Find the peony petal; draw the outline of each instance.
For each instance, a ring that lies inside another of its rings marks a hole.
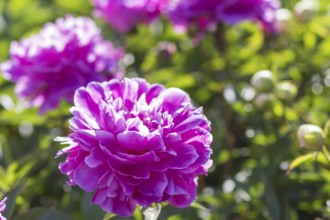
[[[181,133],[196,127],[197,126],[203,121],[205,120],[205,118],[204,116],[199,114],[200,115],[195,114],[197,115],[193,115],[187,118],[183,121],[177,125],[175,126],[174,131]]]
[[[124,176],[130,176],[137,179],[145,179],[149,178],[150,174],[150,171],[149,164],[139,164],[139,166],[136,166],[136,162],[130,163],[128,163],[126,159],[121,158],[116,155],[111,153],[106,147],[102,146],[101,147],[102,151],[109,157],[108,163],[112,170],[117,172]]]
[[[188,102],[190,102],[190,98],[189,97],[186,93],[179,89],[175,88],[171,88],[166,90],[165,90],[160,94],[159,98],[162,99],[163,99],[163,109],[171,113],[175,112],[177,109],[181,108],[182,105]]]
[[[107,198],[105,201],[100,204],[104,211],[117,214],[124,217],[128,217],[132,215],[135,209],[136,205],[136,204],[133,200],[129,198],[125,198],[124,200],[120,200],[119,198]]]
[[[171,134],[166,135],[165,141],[168,143],[169,142],[177,142],[182,140],[181,135],[177,134],[179,133],[174,132],[173,133],[169,133]]]
[[[99,108],[97,103],[88,92],[86,89],[79,88],[76,92],[74,98],[74,102],[77,108],[84,112],[84,114],[91,116],[96,119],[99,119],[99,117],[97,113],[99,112]]]
[[[103,130],[99,130],[95,131],[95,134],[100,144],[104,146],[109,146],[113,145],[116,141],[116,138],[114,134],[110,132]]]
[[[154,203],[158,203],[162,201],[163,201],[163,199],[162,197],[154,196],[147,196],[143,194],[138,191],[137,192],[136,191],[132,197],[138,204],[145,208],[153,204]]]
[[[106,171],[104,167],[98,168],[92,168],[88,167],[85,163],[81,163],[75,170],[73,174],[73,178],[76,184],[83,189],[88,192],[90,192],[96,189],[98,185],[98,181]]]
[[[146,96],[146,99],[147,103],[150,103],[152,99],[155,99],[153,98],[158,97],[161,92],[165,89],[164,86],[156,84],[154,85],[152,85],[148,92]]]
[[[99,166],[105,163],[106,163],[106,159],[103,155],[100,149],[94,148],[89,155],[89,156],[86,157],[84,161],[85,161],[86,165],[90,167],[90,168],[94,168]]]
[[[98,189],[93,196],[91,200],[91,203],[100,204],[104,202],[107,198],[106,192],[107,190],[107,188],[101,188],[103,189]]]
[[[187,184],[185,180],[178,176],[175,176],[171,175],[173,176],[168,176],[168,184],[166,189],[166,193],[172,196],[173,195],[186,195],[187,193],[186,188],[187,190]]]
[[[153,196],[160,197],[162,196],[164,191],[168,184],[167,177],[164,173],[156,172],[152,172],[149,179],[141,183],[138,187],[139,190],[143,195],[148,196]]]
[[[177,194],[172,196],[168,201],[171,205],[176,207],[183,208],[190,206],[193,201],[196,200],[197,196],[196,191],[196,187],[197,185],[195,181],[190,181],[192,182],[186,182],[185,191],[185,193],[181,194]],[[183,184],[182,180],[181,183],[177,182],[173,185],[177,187],[179,184]]]
[[[133,106],[137,99],[138,85],[138,83],[133,80],[128,80],[124,79],[122,83],[123,83],[123,93],[122,98],[124,106],[128,108],[129,110],[132,109]]]
[[[103,88],[102,84],[96,82],[92,82],[87,85],[86,89],[91,96],[92,100],[104,100],[106,99],[105,94],[104,88]]]
[[[137,152],[140,152],[144,150],[146,145],[148,141],[147,137],[142,135],[138,132],[134,131],[125,131],[117,135],[118,144],[122,147],[129,150],[133,150]]]
[[[159,169],[161,170],[165,168],[166,167],[169,169],[183,169],[188,167],[192,164],[197,160],[199,156],[196,151],[194,147],[192,145],[180,143],[172,143],[172,145],[170,146],[172,150],[176,152],[176,156],[173,156],[173,153],[164,154],[160,153],[158,153],[163,155],[164,156],[160,156],[160,160],[158,164],[155,164],[155,169]]]

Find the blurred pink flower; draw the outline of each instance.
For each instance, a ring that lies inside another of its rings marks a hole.
[[[112,78],[123,77],[123,70],[120,70],[118,63],[124,53],[123,49],[119,49],[114,47],[111,42],[105,41],[102,37],[100,31],[92,20],[86,17],[81,17],[75,18],[67,15],[66,18],[58,18],[55,23],[47,23],[38,34],[33,35],[19,42],[12,42],[10,49],[10,60],[0,65],[0,69],[3,73],[4,77],[16,83],[15,92],[19,99],[27,101],[28,106],[40,107],[39,112],[42,114],[49,110],[56,108],[62,99],[72,102],[74,91],[81,86],[85,86],[92,81],[101,81],[108,80]]]
[[[246,20],[259,21],[265,28],[274,30],[275,14],[276,10],[280,7],[280,2],[277,0],[177,0],[170,3],[167,8],[167,12],[171,21],[177,26],[186,27],[192,25],[197,25],[200,29],[205,30],[210,26],[219,22],[223,22],[229,24],[235,24]]]
[[[106,21],[114,26],[118,30],[122,32],[127,32],[135,28],[137,24],[142,23],[148,24],[157,18],[165,4],[169,0],[93,0],[96,9],[95,12],[96,16],[100,16]]]
[[[0,220],[8,220],[3,216],[2,215],[1,213],[5,210],[6,206],[5,201],[6,203],[7,197],[6,197],[1,201],[0,202]]]

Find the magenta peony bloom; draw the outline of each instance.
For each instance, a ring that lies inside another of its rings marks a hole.
[[[216,15],[215,10],[218,6],[223,0],[180,0],[176,1],[172,1],[168,4],[167,9],[167,13],[169,18],[177,27],[181,28],[185,28],[191,25],[195,25],[199,26],[203,30],[207,29],[210,24],[216,23]]]
[[[96,8],[95,14],[102,17],[111,24],[117,29],[122,32],[126,32],[131,30],[135,28],[138,23],[144,23],[148,24],[157,18],[165,4],[169,0],[92,0]]]
[[[6,218],[2,216],[1,212],[2,213],[5,209],[6,207],[5,201],[6,203],[7,197],[6,197],[1,201],[0,202],[0,220],[6,220]]]
[[[196,199],[197,175],[202,174],[206,175],[207,170],[211,164],[210,156],[212,151],[210,147],[212,136],[210,132],[210,123],[203,114],[201,108],[195,108],[191,103],[189,96],[181,90],[174,88],[166,89],[162,86],[157,84],[150,85],[145,80],[136,78],[121,81],[114,79],[108,82],[101,83],[93,82],[77,90],[74,97],[75,106],[71,110],[73,117],[70,121],[72,132],[68,138],[57,138],[56,140],[70,145],[58,153],[58,156],[68,154],[67,158],[59,167],[62,173],[68,175],[69,179],[68,184],[78,186],[88,192],[95,191],[91,202],[100,205],[105,211],[124,216],[130,216],[134,212],[136,205],[146,207],[152,204],[167,201],[175,207],[187,207]]]
[[[205,29],[210,25],[220,22],[224,22],[228,24],[235,24],[242,21],[249,20],[261,22],[264,27],[274,29],[275,13],[280,6],[279,0],[178,0],[171,3],[168,8],[169,19],[176,25],[185,27],[196,23],[200,28]]]
[[[92,81],[101,81],[108,80],[114,77],[122,77],[123,73],[118,67],[118,63],[123,55],[124,51],[116,48],[109,42],[104,40],[101,35],[100,31],[92,20],[86,17],[75,18],[68,15],[66,18],[57,19],[55,23],[50,23],[46,24],[39,34],[34,35],[19,42],[11,42],[10,55],[11,60],[1,64],[0,69],[6,78],[16,83],[15,92],[19,99],[27,101],[28,107],[33,106],[40,107],[40,113],[44,113],[48,110],[56,108],[62,99],[72,102],[75,89],[86,85]]]

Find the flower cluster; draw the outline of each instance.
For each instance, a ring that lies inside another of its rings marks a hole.
[[[221,22],[229,24],[235,24],[242,21],[249,20],[261,22],[264,28],[273,29],[275,20],[275,12],[280,6],[280,2],[277,0],[181,0],[177,1],[173,1],[168,8],[169,19],[177,26],[187,27],[192,24],[198,25],[201,29],[206,29],[213,24]]]
[[[143,23],[147,24],[159,17],[160,13],[165,13],[177,28],[183,29],[196,24],[200,29],[205,30],[211,26],[221,22],[232,24],[247,20],[258,21],[262,24],[263,28],[267,31],[275,32],[275,12],[280,6],[280,0],[177,0],[173,1],[169,0],[138,0],[134,1],[130,0],[93,0],[96,9],[95,14],[102,17],[119,31],[126,32],[135,28],[138,23]]]
[[[88,192],[95,191],[92,202],[99,205],[106,211],[123,216],[131,216],[137,204],[146,207],[152,204],[167,201],[175,207],[188,207],[196,198],[197,174],[205,175],[212,162],[210,156],[212,151],[210,147],[212,136],[210,132],[210,124],[202,112],[202,108],[195,108],[191,103],[189,96],[180,89],[172,88],[166,89],[162,86],[157,84],[150,85],[143,79],[135,78],[120,80],[114,79],[104,83],[93,82],[84,87],[79,88],[75,94],[74,99],[75,106],[71,110],[73,117],[70,121],[72,132],[68,138],[57,138],[57,141],[70,145],[58,153],[58,156],[67,154],[66,160],[58,166],[62,173],[68,175],[68,185],[77,185]]]
[[[135,28],[138,23],[144,23],[148,24],[154,20],[158,17],[167,0],[134,0],[136,1],[128,0],[93,0],[96,9],[95,14],[102,17],[120,31],[125,32],[129,31]]]
[[[49,23],[45,25],[39,34],[33,35],[19,42],[12,42],[10,49],[10,60],[2,64],[0,68],[6,78],[16,83],[15,90],[16,95],[22,100],[27,101],[28,106],[40,107],[40,113],[43,113],[58,106],[62,98],[71,102],[76,89],[87,84],[92,81],[101,81],[108,80],[115,77],[122,77],[123,72],[118,65],[119,60],[123,57],[124,50],[115,48],[110,42],[104,40],[95,24],[90,18],[84,17],[75,18],[71,16],[57,19],[55,23]]]
[[[6,218],[2,216],[1,212],[2,213],[5,209],[6,207],[5,201],[6,203],[7,197],[6,197],[1,201],[0,202],[0,220],[6,220]]]

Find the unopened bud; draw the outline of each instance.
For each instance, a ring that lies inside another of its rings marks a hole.
[[[276,28],[276,30],[280,33],[284,33],[288,31],[289,29],[289,24],[292,17],[292,14],[290,10],[283,8],[279,9],[278,9],[275,14],[276,18],[276,24],[275,22]]]
[[[271,107],[273,102],[275,98],[276,97],[272,94],[268,93],[260,93],[256,95],[254,100],[253,101],[254,106],[258,109],[260,110],[264,110],[269,108]]]
[[[272,72],[268,70],[262,70],[257,72],[256,72],[251,79],[251,84],[254,88],[256,90],[259,92],[269,92],[273,90],[274,82],[274,78]]]
[[[319,10],[320,5],[318,0],[300,0],[294,7],[294,12],[296,17],[298,21],[303,22],[305,22],[309,20],[314,16],[315,12]]]
[[[304,148],[312,150],[317,150],[319,149],[324,145],[325,141],[323,130],[318,126],[310,124],[304,124],[300,126],[297,132],[297,136],[299,143],[302,148]]]
[[[290,82],[282,82],[278,84],[277,83],[276,89],[276,93],[279,99],[284,100],[282,101],[290,102],[294,100],[294,99],[297,95],[298,91],[297,86],[293,84]]]

